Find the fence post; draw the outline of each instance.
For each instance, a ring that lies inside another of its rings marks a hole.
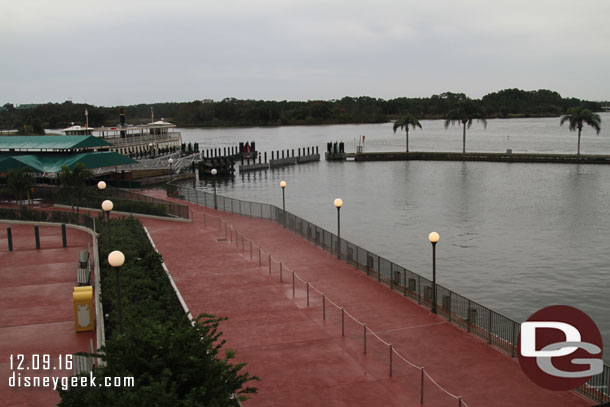
[[[62,241],[62,245],[64,248],[67,247],[66,227],[66,226],[67,225],[63,224],[61,225]]]
[[[492,324],[493,320],[492,319],[492,312],[489,308],[488,310],[489,315],[488,334],[488,344],[491,344]]]
[[[458,407],[462,407],[462,400],[461,396],[458,396]]]
[[[344,334],[344,316],[345,310],[344,312],[344,307],[342,307],[341,311],[342,311],[341,315],[342,329],[342,336],[346,336]]]
[[[448,318],[449,322],[453,321],[452,320],[452,291],[449,291],[449,301]]]
[[[418,275],[418,285],[417,283],[418,289],[418,304],[421,304],[421,277],[422,276]]]
[[[364,336],[363,340],[364,348],[364,354],[366,354],[366,339],[367,331],[367,327],[366,323],[362,326],[364,326]]]
[[[325,303],[326,301],[326,296],[324,293],[322,298],[323,300],[323,320],[326,320]]]
[[[292,290],[293,298],[295,298],[295,274],[293,270],[292,272]]]
[[[381,273],[380,262],[380,258],[378,255],[378,260],[377,264],[378,268],[378,282],[382,281],[381,280]]]
[[[390,266],[390,289],[393,289],[393,280],[394,282],[393,275],[393,263],[391,263]]]
[[[307,300],[307,306],[308,308],[310,304],[309,291],[309,282],[308,280],[306,284]]]
[[[393,347],[391,343],[389,346],[390,357],[389,358],[389,376],[392,377],[392,359]]]
[[[225,235],[224,233],[225,237],[225,240],[227,240],[227,225],[225,220],[224,224],[225,228],[224,227],[225,231]]]
[[[268,261],[269,275],[271,275],[271,256],[269,253],[268,257]]]
[[[423,405],[424,403],[424,369],[425,368],[421,367],[421,393],[420,404]]]
[[[12,236],[12,229],[9,227],[7,227],[7,231],[8,249],[9,251],[13,251]]]
[[[470,333],[471,315],[471,302],[469,298],[468,302],[467,313],[467,332]]]
[[[40,249],[40,242],[39,231],[39,227],[37,224],[34,228],[35,235],[35,239],[36,249]]]
[[[516,342],[515,338],[516,328],[516,323],[517,322],[513,321],[512,328],[512,337],[511,335],[512,341],[512,346],[511,357],[515,357],[515,352]]]

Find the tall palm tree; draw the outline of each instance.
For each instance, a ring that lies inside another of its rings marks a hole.
[[[572,131],[578,130],[578,136],[577,155],[580,155],[580,144],[583,125],[586,124],[594,128],[597,134],[599,134],[601,129],[601,119],[599,115],[593,112],[588,109],[584,109],[580,107],[572,107],[567,110],[567,114],[561,118],[560,125],[563,125],[567,120],[569,123],[569,130]]]
[[[466,129],[471,127],[473,120],[480,121],[486,128],[487,123],[482,110],[472,99],[463,99],[456,104],[453,108],[448,111],[444,125],[446,129],[451,124],[457,124],[461,123],[463,127],[463,153],[466,153],[465,145],[466,147]]]
[[[408,115],[394,122],[393,130],[395,134],[398,128],[402,129],[404,128],[406,132],[406,152],[409,152],[409,141],[408,137],[409,133],[409,125],[415,130],[416,127],[422,128],[422,127],[419,121],[415,116],[408,114]]]

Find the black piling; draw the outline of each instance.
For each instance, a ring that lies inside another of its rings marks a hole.
[[[62,239],[62,244],[64,248],[67,247],[67,242],[66,229],[66,225],[64,224],[61,225]]]
[[[267,163],[267,152],[264,152],[264,162]]]
[[[35,236],[36,249],[40,249],[40,242],[39,231],[39,227],[37,224],[34,228]]]
[[[9,251],[13,251],[12,236],[12,231],[10,227],[7,227],[7,231],[8,249]]]

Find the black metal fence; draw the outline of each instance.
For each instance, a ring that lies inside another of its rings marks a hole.
[[[388,286],[415,300],[420,304],[428,307],[432,307],[432,281],[342,238],[338,242],[338,236],[312,223],[274,205],[240,200],[211,193],[184,186],[168,183],[167,188],[168,196],[227,212],[271,220],[280,224],[302,237],[331,253]],[[437,283],[437,306],[438,314],[470,333],[479,337],[511,357],[517,356],[517,341],[519,334],[520,323],[456,293]],[[593,377],[585,384],[575,390],[596,402],[610,402],[610,366],[605,362],[603,372]]]
[[[188,206],[165,200],[136,193],[121,189],[108,187],[101,193],[92,187],[87,196],[83,197],[83,204],[87,204],[85,201],[90,200],[92,194],[100,194],[99,199],[103,199],[114,198],[118,200],[137,202],[145,202],[153,207],[140,207],[132,205],[127,206],[133,212],[140,213],[163,214],[167,216],[188,219],[190,218],[190,212]],[[67,203],[67,200],[62,200],[59,188],[52,186],[38,185],[34,187],[33,198],[41,198],[58,203]],[[101,201],[97,204],[96,209],[100,209]],[[115,210],[120,210],[117,206]]]

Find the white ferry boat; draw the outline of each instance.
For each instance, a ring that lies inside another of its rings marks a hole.
[[[160,151],[167,151],[172,150],[179,151],[181,147],[182,141],[180,132],[174,131],[175,125],[165,121],[163,119],[146,124],[140,125],[130,125],[125,123],[125,118],[124,111],[121,107],[120,122],[116,127],[93,127],[76,125],[63,129],[64,134],[69,135],[90,135],[102,138],[113,145],[108,149],[123,155],[149,155],[158,156]],[[85,113],[86,120],[88,115]]]

